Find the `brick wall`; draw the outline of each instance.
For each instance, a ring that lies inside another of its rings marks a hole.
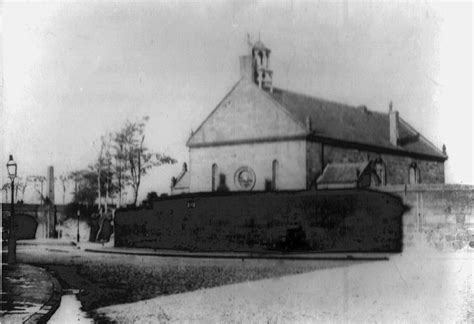
[[[312,191],[297,192],[241,193],[213,195],[207,194],[195,194],[156,201],[152,209],[117,211],[115,221],[115,242],[117,246],[196,250],[230,251],[308,250],[315,251],[398,251],[401,247],[401,216],[403,209],[399,198],[389,194],[362,190],[335,190],[316,192]]]
[[[355,149],[338,147],[325,144],[323,149],[324,155],[324,164],[335,162],[361,162],[381,157],[385,164],[386,168],[386,178],[387,184],[409,184],[409,171],[410,165],[414,162],[417,164],[420,174],[421,183],[444,183],[444,163],[424,160],[402,156],[383,154]],[[320,151],[320,144],[316,143],[311,143],[313,149],[307,150],[309,156],[308,160],[317,161],[321,160]],[[313,172],[309,177],[319,174],[317,172]],[[320,166],[318,161],[314,166]]]

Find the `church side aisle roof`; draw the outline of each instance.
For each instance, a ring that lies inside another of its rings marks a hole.
[[[176,189],[184,189],[189,188],[190,184],[190,177],[189,172],[185,172],[179,175],[177,179],[175,184],[173,188]]]
[[[324,170],[322,174],[317,181],[318,184],[327,183],[327,184],[334,183],[345,183],[356,182],[363,173],[370,163],[368,162],[364,162],[360,163],[329,163]]]

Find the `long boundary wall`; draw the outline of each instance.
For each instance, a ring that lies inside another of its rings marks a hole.
[[[115,246],[208,251],[301,251],[350,252],[397,252],[401,250],[401,218],[404,208],[399,198],[393,195],[369,190],[346,189],[345,190],[230,193],[222,194],[192,194],[159,199],[150,209],[126,210],[117,211],[115,217]]]
[[[388,186],[382,190],[398,195],[409,208],[403,216],[403,220],[404,246],[410,247],[420,243],[419,238],[425,243],[440,250],[456,250],[474,246],[474,186],[462,185],[445,185],[423,184],[425,185]]]

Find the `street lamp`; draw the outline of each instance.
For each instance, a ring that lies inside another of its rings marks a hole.
[[[80,224],[79,219],[80,221],[80,211],[78,208],[77,213],[77,243],[81,242],[80,241],[80,233],[79,228]]]
[[[14,181],[17,175],[17,165],[14,161],[12,155],[10,155],[9,160],[7,164],[7,169],[9,177],[11,181],[11,200],[10,231],[8,243],[8,264],[12,264],[16,263],[16,241],[15,230],[16,232],[14,217]]]

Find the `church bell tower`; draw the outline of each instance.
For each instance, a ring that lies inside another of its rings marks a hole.
[[[269,66],[269,59],[271,50],[264,45],[259,39],[252,47],[253,77],[253,81],[262,89],[273,92],[272,77],[273,72]]]
[[[240,67],[241,77],[253,82],[263,90],[273,92],[272,76],[273,72],[270,68],[269,59],[271,50],[264,45],[260,40],[253,44],[250,41],[250,37],[248,36],[249,53],[248,55],[240,56]]]

